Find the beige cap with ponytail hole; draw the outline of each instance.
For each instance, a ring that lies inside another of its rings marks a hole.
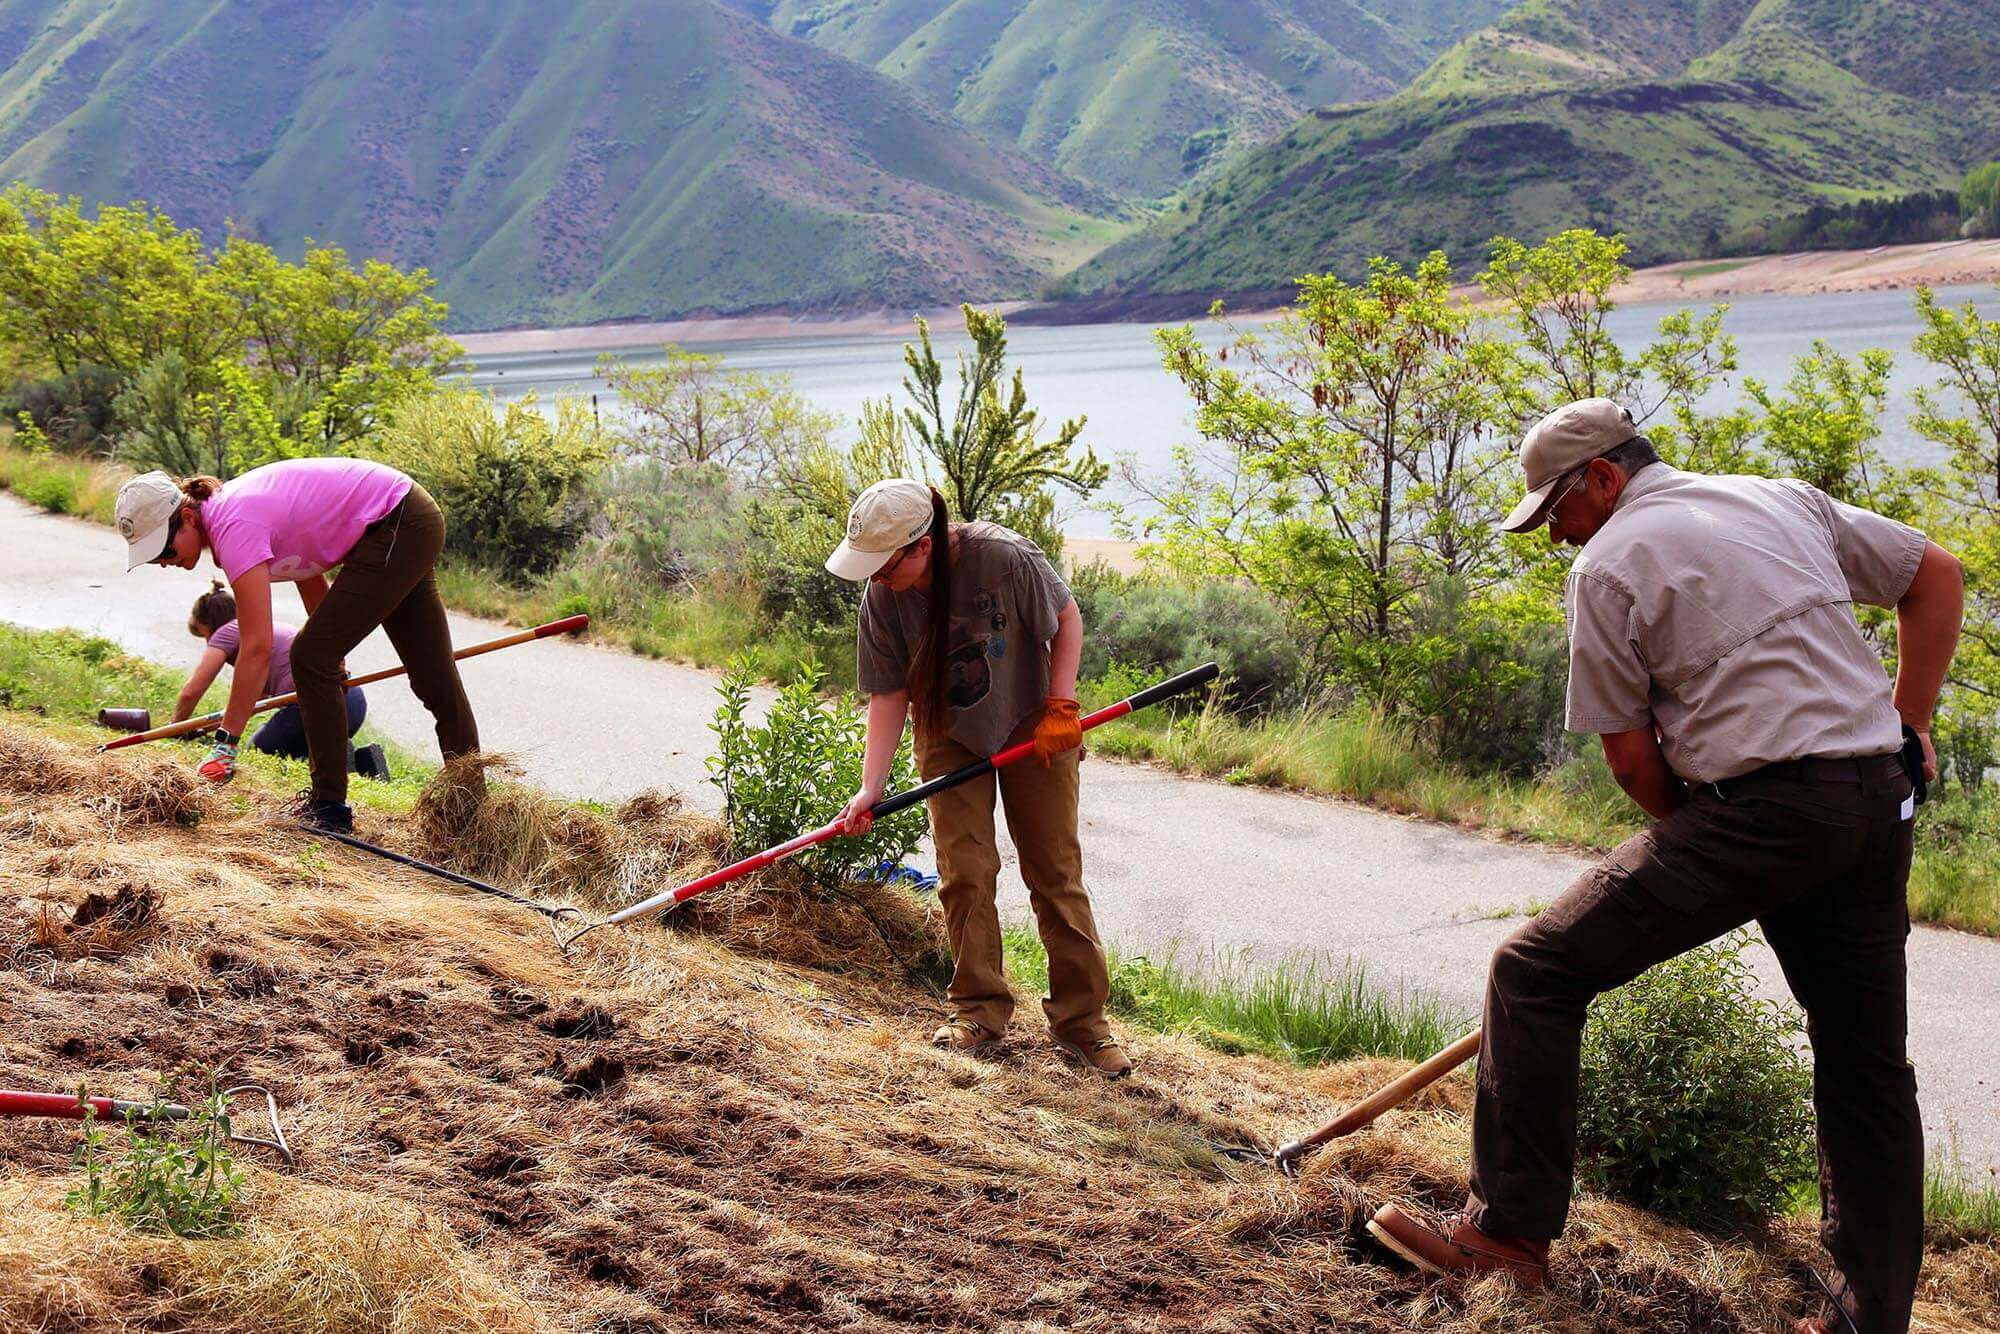
[[[186,499],[179,485],[165,472],[156,470],[133,478],[122,486],[116,500],[115,521],[121,535],[128,543],[128,571],[156,560],[163,554],[171,521]]]
[[[852,505],[847,523],[847,535],[828,558],[824,567],[838,577],[856,582],[867,580],[891,560],[896,552],[927,534],[933,521],[932,491],[926,484],[905,478],[893,478],[869,486]]]

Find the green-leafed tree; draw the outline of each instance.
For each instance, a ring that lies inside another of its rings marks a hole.
[[[715,464],[756,485],[767,485],[831,436],[836,421],[796,392],[787,377],[730,369],[722,358],[667,344],[658,360],[639,365],[608,354],[598,361],[598,370],[634,416],[622,440],[623,452],[674,466]]]
[[[1238,331],[1229,347],[1211,353],[1189,325],[1158,332],[1164,363],[1193,395],[1198,429],[1219,456],[1202,468],[1192,450],[1181,450],[1179,475],[1151,487],[1134,478],[1158,512],[1126,526],[1148,541],[1149,550],[1182,572],[1244,578],[1267,592],[1291,619],[1310,670],[1341,679],[1377,699],[1436,716],[1426,685],[1451,640],[1491,608],[1484,598],[1507,576],[1509,559],[1490,526],[1514,480],[1506,472],[1505,430],[1519,410],[1520,364],[1508,346],[1485,336],[1451,292],[1449,262],[1435,253],[1414,271],[1377,259],[1363,284],[1317,275],[1300,280],[1297,302],[1276,326],[1265,332]],[[1426,612],[1425,597],[1450,584],[1451,627]],[[1503,677],[1519,665],[1500,663],[1494,669]]]
[[[205,249],[200,236],[141,204],[103,207],[87,218],[79,201],[17,185],[0,195],[0,341],[18,361],[68,375],[97,366],[119,380],[119,453],[137,465],[169,467],[197,458],[220,475],[279,457],[337,452],[369,434],[399,403],[428,391],[462,351],[441,332],[446,308],[429,296],[430,277],[370,260],[356,268],[340,247],[309,245],[300,264],[289,264],[260,244],[234,236],[220,252]]]
[[[904,349],[909,373],[903,385],[914,404],[903,411],[913,449],[959,519],[996,521],[1032,537],[1053,559],[1061,554],[1061,534],[1056,525],[1054,486],[1086,498],[1106,481],[1109,469],[1078,439],[1087,421],[1081,417],[1063,422],[1053,439],[1037,439],[1041,416],[1028,405],[1022,370],[1015,368],[1010,382],[1006,376],[1005,319],[969,305],[961,306],[972,353],[958,356],[959,393],[954,407],[947,412],[942,400],[943,368],[934,350],[927,320],[917,318],[919,342]]]
[[[1969,172],[1961,188],[1960,200],[1963,234],[1970,236],[2000,236],[2000,162],[1987,162]]]
[[[1939,741],[1961,781],[1972,787],[2000,757],[1995,735],[2000,733],[2000,321],[1984,319],[1971,301],[1957,311],[1939,304],[1929,288],[1920,288],[1915,302],[1924,327],[1914,347],[1941,372],[1936,388],[1917,391],[1913,425],[1920,434],[1947,447],[1949,455],[1932,520],[1937,536],[1959,556],[1965,567],[1967,602],[1963,639],[1953,663],[1949,694],[1940,718]]]

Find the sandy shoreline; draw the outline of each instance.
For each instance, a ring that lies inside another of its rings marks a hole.
[[[2000,281],[2000,239],[1980,239],[1853,251],[1811,252],[1720,260],[1690,260],[1638,270],[1613,293],[1620,302],[1638,303],[1684,299],[1708,300],[1753,294],[1799,295],[1897,289]],[[910,312],[883,310],[823,316],[794,316],[781,313],[551,329],[518,329],[456,335],[470,355],[579,353],[670,342],[697,343],[823,337],[907,337],[912,329]],[[957,318],[956,308],[924,312],[934,325],[949,327]],[[1009,315],[1032,308],[1032,302],[996,303],[993,308]],[[1161,321],[1188,318],[1192,312],[1159,317]],[[1235,312],[1240,316],[1258,313],[1254,305]]]

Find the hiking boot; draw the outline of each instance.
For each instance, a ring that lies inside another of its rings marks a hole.
[[[309,791],[303,791],[284,807],[284,814],[303,827],[314,832],[352,834],[354,826],[351,808],[344,802],[315,800]]]
[[[1119,1080],[1130,1076],[1133,1069],[1132,1062],[1125,1056],[1118,1038],[1110,1035],[1094,1039],[1073,1040],[1057,1035],[1051,1035],[1057,1046],[1109,1080]]]
[[[963,1053],[976,1053],[996,1046],[1000,1040],[1000,1034],[969,1018],[958,1017],[951,1020],[937,1029],[931,1039],[933,1046]]]
[[[1368,1231],[1387,1248],[1428,1275],[1445,1276],[1499,1272],[1509,1273],[1525,1288],[1539,1288],[1546,1282],[1548,1241],[1491,1236],[1479,1230],[1463,1213],[1445,1221],[1442,1232],[1423,1226],[1393,1203],[1381,1207],[1367,1225]]]

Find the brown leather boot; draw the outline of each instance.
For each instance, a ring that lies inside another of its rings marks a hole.
[[[1546,1281],[1549,1242],[1543,1240],[1497,1237],[1482,1232],[1463,1214],[1448,1220],[1442,1232],[1425,1227],[1394,1204],[1382,1206],[1366,1227],[1384,1246],[1425,1273],[1443,1277],[1500,1271],[1511,1274],[1524,1288],[1540,1288]]]
[[[963,1017],[955,1017],[934,1032],[931,1043],[935,1046],[963,1053],[977,1053],[996,1047],[1000,1040],[999,1034],[977,1022]]]
[[[1051,1034],[1056,1045],[1098,1074],[1110,1080],[1120,1080],[1131,1076],[1133,1067],[1117,1038],[1109,1035],[1095,1039],[1073,1039]]]

